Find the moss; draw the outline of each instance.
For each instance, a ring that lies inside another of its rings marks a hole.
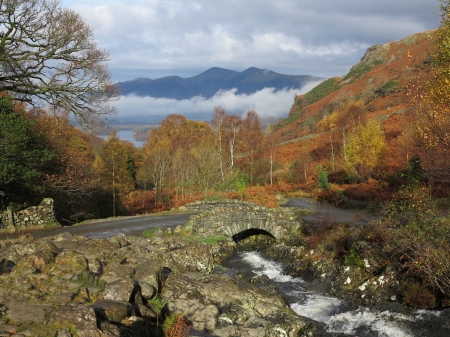
[[[346,255],[344,261],[344,265],[349,266],[359,266],[363,267],[364,266],[364,262],[363,260],[356,251],[352,249]]]
[[[64,322],[55,322],[44,324],[34,323],[28,322],[30,323],[25,323],[20,325],[18,332],[19,333],[26,330],[30,331],[32,336],[41,337],[54,336],[57,331],[60,330],[70,332],[73,337],[78,336],[76,327],[70,323]]]

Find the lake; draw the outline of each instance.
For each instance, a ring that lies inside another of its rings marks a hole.
[[[122,129],[117,131],[117,134],[120,140],[128,141],[132,143],[137,147],[142,147],[146,142],[147,141],[136,140],[133,136],[133,130],[131,129]],[[100,137],[104,139],[106,139],[108,135],[101,135]]]

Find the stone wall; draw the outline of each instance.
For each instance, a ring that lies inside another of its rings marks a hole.
[[[248,202],[237,200],[226,199],[217,201],[199,201],[187,204],[183,210],[200,212],[191,216],[185,227],[195,233],[216,234],[222,234],[230,237],[246,229],[255,228],[263,229],[271,233],[275,238],[279,239],[300,228],[302,221],[299,217],[299,210],[296,208],[290,208],[286,207],[271,209]]]
[[[16,212],[9,210],[0,213],[0,217],[5,228],[15,226],[16,228],[32,226],[45,224],[47,223],[56,222],[54,210],[54,200],[50,198],[45,198],[40,204],[39,206],[33,206],[20,211]]]

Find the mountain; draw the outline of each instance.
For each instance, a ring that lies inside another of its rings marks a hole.
[[[169,98],[178,100],[185,99],[189,99],[196,96],[201,96],[209,98],[215,95],[218,91],[225,90],[237,89],[237,94],[251,94],[266,88],[274,88],[278,91],[287,88],[299,89],[309,82],[314,81],[322,80],[322,78],[306,75],[284,75],[266,69],[250,68],[242,72],[215,67],[198,75],[187,78],[182,78],[178,76],[171,76],[150,80],[152,79],[139,78],[123,82],[119,82],[116,84],[119,88],[122,95],[150,96],[157,98]]]
[[[417,148],[412,136],[414,128],[414,110],[411,104],[411,98],[408,94],[408,86],[418,77],[418,69],[427,64],[427,50],[433,47],[429,44],[434,33],[429,31],[412,35],[397,41],[370,47],[360,61],[352,67],[347,75],[328,79],[304,95],[296,96],[293,103],[288,117],[273,125],[271,137],[279,144],[277,148],[277,160],[287,169],[297,162],[302,165],[298,176],[310,181],[316,176],[316,166],[321,165],[329,170],[331,181],[341,183],[347,180],[345,159],[343,155],[344,148],[354,126],[362,121],[375,121],[383,133],[387,148],[387,152],[382,164],[374,174],[374,177],[394,175],[407,168],[411,156],[427,152]],[[326,124],[326,119],[334,114],[335,124]],[[348,191],[343,192],[349,197],[357,198]],[[348,102],[355,102],[351,106]],[[388,189],[383,193],[389,193]]]

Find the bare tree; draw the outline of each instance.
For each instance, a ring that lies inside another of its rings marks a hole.
[[[92,28],[82,20],[81,16],[72,10],[61,8],[59,0],[0,0],[0,91],[7,91],[16,99],[33,105],[48,104],[71,111],[82,125],[88,125],[99,120],[102,115],[113,113],[115,109],[109,103],[117,94],[112,84],[106,64],[109,60],[108,52],[98,49],[94,37]]]

